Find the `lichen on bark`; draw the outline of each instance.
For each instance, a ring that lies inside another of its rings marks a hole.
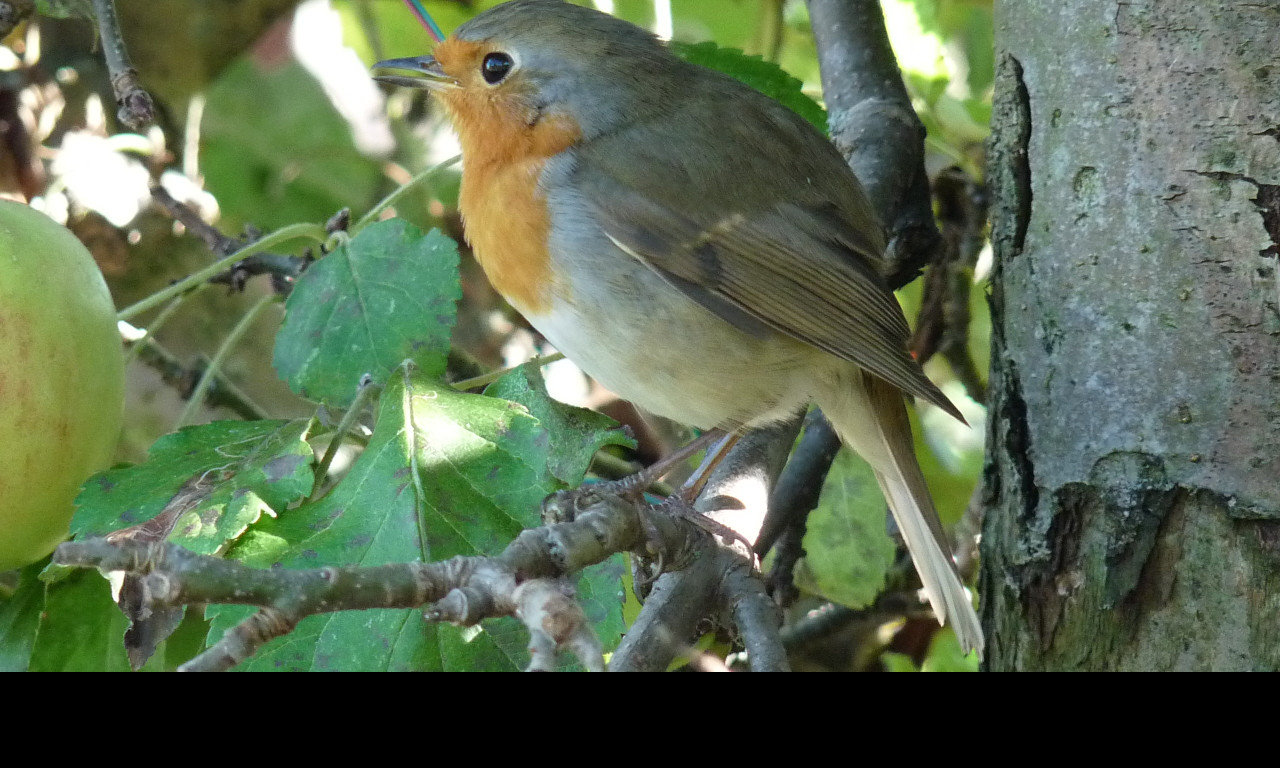
[[[993,669],[1280,669],[1280,597],[1271,599],[1280,570],[1275,541],[1280,512],[1280,303],[1277,278],[1280,165],[1280,10],[1254,1],[1207,4],[1186,0],[1103,3],[1069,0],[1061,3],[1000,3],[997,14],[998,61],[989,176],[993,189],[993,341],[982,590]]]

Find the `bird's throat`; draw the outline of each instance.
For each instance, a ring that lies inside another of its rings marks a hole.
[[[538,314],[546,309],[557,284],[552,273],[548,249],[549,213],[546,200],[539,187],[539,178],[547,159],[570,147],[580,136],[576,124],[551,117],[529,126],[507,114],[479,126],[451,109],[462,146],[464,167],[460,195],[460,206],[469,243],[492,284],[516,309],[526,314]]]

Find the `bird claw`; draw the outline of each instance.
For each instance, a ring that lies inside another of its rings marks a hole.
[[[544,498],[541,505],[540,515],[543,525],[571,522],[576,519],[578,513],[590,506],[592,502],[599,499],[587,498],[591,489],[584,487],[576,489],[556,491]]]
[[[655,506],[655,510],[672,517],[688,521],[713,537],[720,537],[725,545],[738,549],[755,563],[756,559],[753,544],[740,533],[732,528],[722,524],[696,509],[692,501],[683,494],[677,493]]]

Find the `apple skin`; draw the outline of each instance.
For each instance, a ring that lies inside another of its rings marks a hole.
[[[121,427],[124,384],[123,357],[112,298],[100,272],[88,251],[71,232],[31,207],[0,200],[0,572],[42,559],[67,536],[75,498],[82,483],[95,471],[110,464]]]

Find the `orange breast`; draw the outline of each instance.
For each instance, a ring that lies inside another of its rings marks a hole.
[[[546,160],[530,159],[508,165],[476,167],[465,158],[460,201],[467,236],[475,255],[493,286],[520,312],[538,314],[547,309],[554,283],[548,249],[549,217],[546,202],[537,190],[537,179]]]
[[[459,201],[467,236],[476,256],[494,287],[520,312],[536,315],[546,310],[557,286],[548,251],[549,214],[546,201],[538,187],[539,175],[548,159],[570,147],[581,136],[577,123],[565,115],[534,115],[530,110],[524,84],[517,80],[488,88],[474,76],[486,47],[475,43],[450,39],[436,49],[435,55],[461,86],[438,93],[451,116],[463,150],[463,176]]]

